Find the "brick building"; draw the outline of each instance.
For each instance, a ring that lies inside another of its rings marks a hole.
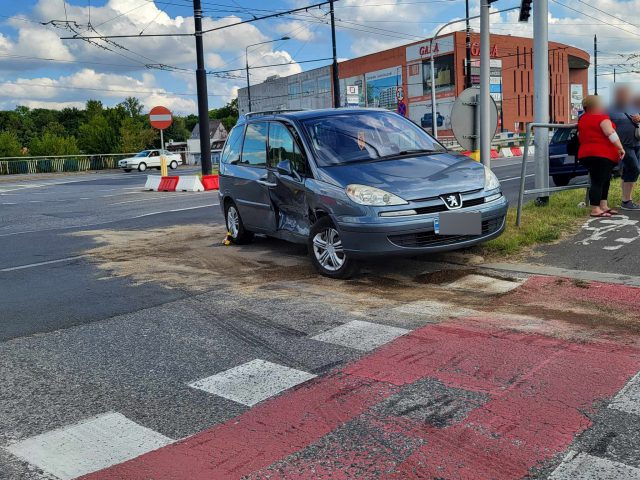
[[[342,105],[387,108],[400,111],[425,128],[431,128],[431,83],[429,39],[340,62],[339,71]],[[491,35],[491,93],[501,112],[502,128],[507,131],[522,131],[525,123],[533,121],[533,40],[529,38],[500,35]],[[587,77],[590,58],[587,52],[565,44],[549,42],[550,117],[552,122],[565,123],[575,120],[581,99],[587,92]],[[450,130],[450,115],[455,97],[465,89],[465,32],[455,32],[438,38],[434,43],[436,97],[438,104],[436,119],[439,128],[445,136]],[[331,107],[330,82],[326,82],[330,66],[304,72],[305,89],[297,75],[275,79],[281,86],[276,90],[273,85],[260,84],[251,87],[252,98],[258,101],[259,109],[254,102],[253,111],[283,108],[299,108],[307,95],[313,95],[315,107]],[[470,67],[473,85],[479,84],[479,35],[474,33],[472,37],[472,59]],[[247,111],[246,87],[239,91],[239,104],[241,112]],[[270,95],[270,91],[288,92],[288,94]],[[324,95],[317,101],[320,90]],[[318,86],[311,86],[315,78]]]

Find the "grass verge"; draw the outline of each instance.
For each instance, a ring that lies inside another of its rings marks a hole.
[[[577,233],[589,214],[589,208],[578,207],[579,203],[585,201],[585,189],[579,189],[553,193],[547,206],[537,206],[532,202],[527,203],[523,208],[521,228],[515,227],[516,211],[515,204],[510,208],[507,217],[507,226],[503,235],[481,246],[483,254],[489,256],[511,256],[522,252],[526,249],[541,244],[549,243],[559,240],[564,237]],[[611,184],[609,199],[609,204],[613,207],[619,207],[621,200],[621,194],[620,179],[614,179]],[[636,186],[634,198],[640,200],[640,186]]]

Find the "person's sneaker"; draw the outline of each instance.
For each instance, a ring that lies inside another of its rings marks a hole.
[[[623,201],[621,205],[621,209],[624,210],[640,211],[640,204],[635,203],[631,200],[627,201]]]

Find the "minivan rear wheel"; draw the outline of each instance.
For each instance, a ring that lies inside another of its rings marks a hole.
[[[246,230],[239,212],[234,202],[228,201],[226,208],[225,216],[228,235],[231,242],[238,245],[252,242],[254,236],[252,232]]]
[[[308,248],[311,261],[315,269],[321,274],[332,278],[345,279],[349,278],[355,274],[358,268],[357,262],[350,258],[344,250],[339,232],[329,217],[322,217],[312,226],[308,241]]]

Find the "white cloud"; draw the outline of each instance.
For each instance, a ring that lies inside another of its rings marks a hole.
[[[0,82],[0,97],[12,98],[17,105],[45,105],[49,108],[60,109],[70,105],[74,106],[83,105],[85,101],[77,101],[78,97],[85,99],[97,99],[109,104],[117,103],[127,96],[136,96],[149,108],[154,105],[163,104],[177,113],[192,113],[196,107],[193,97],[177,95],[167,91],[155,84],[155,78],[151,73],[143,74],[141,79],[129,76],[97,72],[91,69],[84,69],[71,75],[54,78],[43,77],[37,78],[19,78],[13,81]]]

